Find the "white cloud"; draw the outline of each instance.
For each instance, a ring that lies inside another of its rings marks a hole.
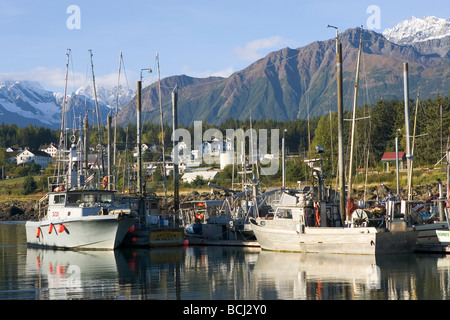
[[[3,73],[0,74],[0,81],[10,80],[17,81],[37,81],[44,87],[60,88],[64,88],[65,82],[65,70],[58,68],[54,68],[38,67],[33,69],[26,71]],[[72,82],[79,83],[85,79],[85,76],[79,73],[71,74],[69,76],[68,82]]]
[[[65,69],[57,68],[38,67],[30,70],[18,72],[0,73],[0,81],[35,81],[40,83],[47,90],[63,92],[65,84],[66,73]],[[81,86],[87,84],[92,84],[92,74],[87,75],[82,73],[69,71],[68,78],[68,94],[70,94],[72,90],[76,90]],[[100,76],[95,75],[96,87],[106,87],[108,88],[117,86],[118,77],[118,73],[111,73]],[[120,81],[121,86],[125,85],[126,80],[122,74]]]
[[[182,69],[182,73],[192,77],[200,78],[204,78],[212,76],[222,77],[226,78],[230,76],[234,71],[232,67],[225,68],[221,70],[213,71],[209,70],[205,71],[191,71],[189,67],[190,66],[184,66]]]
[[[249,42],[243,47],[238,46],[233,49],[233,52],[238,55],[240,59],[248,61],[254,61],[259,59],[263,57],[268,52],[264,52],[268,49],[273,49],[277,50],[287,46],[293,44],[293,41],[280,36],[273,36],[263,39],[259,39]]]

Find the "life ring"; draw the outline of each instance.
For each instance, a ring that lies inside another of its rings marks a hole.
[[[106,189],[108,181],[108,179],[106,175],[105,177],[103,177],[102,185],[104,189]]]

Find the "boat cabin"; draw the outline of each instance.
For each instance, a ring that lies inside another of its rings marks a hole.
[[[92,215],[107,214],[109,209],[116,209],[122,207],[114,198],[114,192],[106,190],[76,190],[74,191],[52,192],[48,194],[48,208],[47,212],[48,218],[52,219],[74,217],[78,217]],[[122,206],[125,210],[125,205]]]
[[[314,202],[310,199],[302,194],[291,195],[287,194],[283,194],[280,199],[280,202],[266,219],[271,220],[275,220],[279,219],[286,220],[290,220],[305,226],[308,227],[333,227],[342,225],[337,205],[324,201],[316,201]]]

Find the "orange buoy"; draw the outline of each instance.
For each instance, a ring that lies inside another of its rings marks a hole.
[[[60,224],[58,228],[58,233],[61,233],[65,231],[65,226],[62,224]]]
[[[41,230],[39,226],[37,230],[36,237],[39,238],[40,236],[40,234]]]
[[[48,234],[52,233],[53,228],[53,224],[50,224],[49,227],[48,233],[50,233]]]

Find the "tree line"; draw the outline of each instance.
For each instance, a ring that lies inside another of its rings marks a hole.
[[[202,132],[210,128],[218,129],[225,134],[226,129],[265,129],[278,129],[280,138],[285,137],[286,150],[289,157],[286,170],[288,182],[307,178],[308,171],[301,159],[314,157],[314,145],[324,146],[324,168],[327,175],[332,176],[336,173],[338,149],[338,137],[337,112],[329,112],[328,114],[309,119],[299,119],[281,122],[269,119],[252,120],[228,119],[217,127],[202,122]],[[403,99],[391,99],[389,100],[378,100],[374,105],[365,105],[357,109],[354,152],[354,163],[357,168],[372,167],[378,167],[383,153],[395,151],[395,137],[399,139],[399,151],[405,151],[406,140],[405,133],[405,116]],[[445,155],[450,129],[450,98],[438,95],[434,98],[409,100],[410,129],[411,141],[414,141],[414,166],[433,166],[441,161]],[[50,143],[59,144],[60,130],[32,126],[20,127],[14,124],[1,123],[0,128],[0,165],[11,169],[4,151],[6,147],[25,147],[38,150],[42,145]],[[157,150],[145,155],[144,161],[157,160],[161,154],[162,133],[159,123],[146,122],[142,127],[142,143],[158,146]],[[118,126],[115,132],[117,136],[117,148],[122,155],[125,150],[133,150],[136,145],[136,124],[125,127]],[[349,157],[351,123],[352,111],[344,111],[344,154]],[[164,140],[167,155],[171,152],[173,143],[171,139],[172,128],[167,123],[164,127]],[[99,142],[97,126],[90,126],[88,130],[89,143],[94,147]],[[102,125],[100,132],[105,145],[107,140],[107,129]],[[187,127],[179,126],[188,130],[193,137],[194,124]],[[128,159],[132,161],[131,151]]]

